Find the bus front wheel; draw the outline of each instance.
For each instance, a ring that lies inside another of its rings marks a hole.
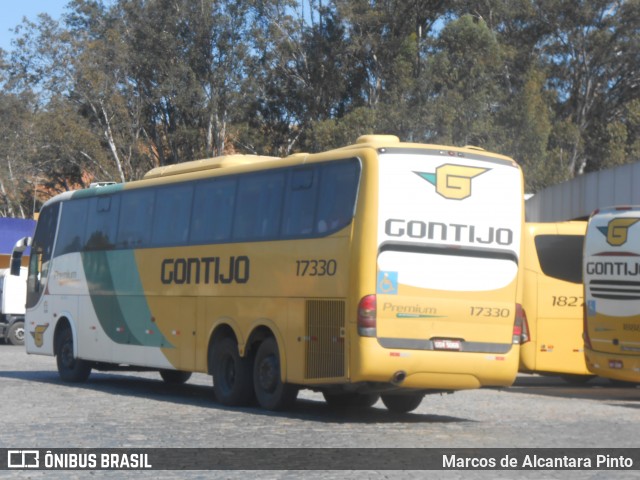
[[[389,411],[396,413],[407,413],[416,409],[422,401],[424,394],[422,393],[407,393],[405,394],[399,394],[381,395],[382,401]]]
[[[262,342],[257,351],[255,360],[253,376],[255,393],[260,406],[268,410],[284,410],[290,408],[295,402],[298,392],[298,388],[293,385],[282,382],[278,347],[277,343],[273,337],[269,337]]]
[[[74,350],[72,330],[68,327],[64,327],[59,333],[56,339],[56,358],[59,375],[62,380],[68,382],[78,383],[86,381],[91,372],[91,364],[84,360],[74,357]]]
[[[212,359],[213,359],[212,369],[214,389],[218,401],[224,405],[231,406],[241,406],[250,404],[254,396],[253,392],[252,373],[252,362],[250,356],[240,357],[236,342],[231,337],[225,337],[214,342]]]

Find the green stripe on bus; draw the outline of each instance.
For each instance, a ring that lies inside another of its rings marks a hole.
[[[158,326],[152,319],[152,315],[146,299],[136,265],[134,250],[117,250],[109,252],[82,252],[82,258],[87,282],[90,286],[90,295],[93,306],[100,324],[110,339],[117,343],[168,348],[174,347],[160,331]]]

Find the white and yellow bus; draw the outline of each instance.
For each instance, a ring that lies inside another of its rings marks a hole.
[[[573,383],[585,382],[594,377],[585,365],[582,334],[583,330],[583,305],[582,260],[586,221],[569,221],[544,223],[526,223],[524,233],[524,252],[522,264],[524,271],[523,296],[523,306],[526,314],[525,337],[521,346],[521,372],[561,375],[566,381]]]
[[[155,168],[140,181],[64,193],[48,201],[42,209],[33,242],[28,282],[27,351],[33,354],[56,355],[59,373],[65,381],[86,381],[91,369],[142,368],[158,369],[166,382],[184,382],[192,372],[211,373],[217,400],[226,405],[244,405],[256,400],[266,410],[290,407],[301,387],[322,391],[329,404],[369,406],[380,397],[389,410],[406,412],[416,408],[426,393],[511,384],[517,375],[521,320],[516,316],[523,218],[523,186],[521,170],[512,159],[478,149],[402,143],[394,136],[364,136],[354,145],[318,154],[296,154],[284,159],[236,155]]]
[[[585,356],[588,369],[596,375],[619,381],[640,383],[640,206],[618,206],[596,210],[590,218],[585,239],[584,262],[584,292],[586,303],[584,313],[584,330]]]

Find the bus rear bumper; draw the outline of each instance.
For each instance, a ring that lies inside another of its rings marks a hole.
[[[598,352],[585,348],[585,358],[587,366],[590,372],[599,376],[616,380],[640,383],[640,355],[626,355],[615,353],[608,353]]]
[[[353,353],[359,357],[352,363],[351,382],[389,382],[401,388],[416,389],[456,390],[486,387],[504,387],[512,385],[517,375],[519,363],[519,345],[513,345],[509,352],[497,354],[493,353],[476,353],[452,351],[431,351],[387,349],[380,346],[375,339],[362,339],[359,350]]]

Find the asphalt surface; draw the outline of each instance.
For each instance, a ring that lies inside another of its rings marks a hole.
[[[521,374],[512,387],[505,389],[486,389],[427,396],[417,410],[408,414],[391,414],[379,401],[373,408],[361,410],[341,410],[329,407],[318,392],[302,391],[292,411],[275,413],[256,408],[228,408],[216,403],[209,375],[195,374],[185,385],[173,386],[164,383],[156,372],[94,372],[84,384],[65,384],[58,377],[54,358],[26,354],[23,347],[0,344],[0,379],[3,415],[0,437],[0,448],[16,449],[83,448],[374,448],[382,455],[390,448],[638,448],[638,428],[640,424],[640,388],[613,387],[606,379],[595,379],[584,385],[571,385],[558,378]],[[316,471],[277,470],[273,471],[169,471],[140,472],[108,471],[0,471],[0,478],[140,478],[301,478],[462,478],[640,478],[640,470],[595,471],[457,470],[442,471],[396,470],[362,470],[347,472],[318,466]]]

